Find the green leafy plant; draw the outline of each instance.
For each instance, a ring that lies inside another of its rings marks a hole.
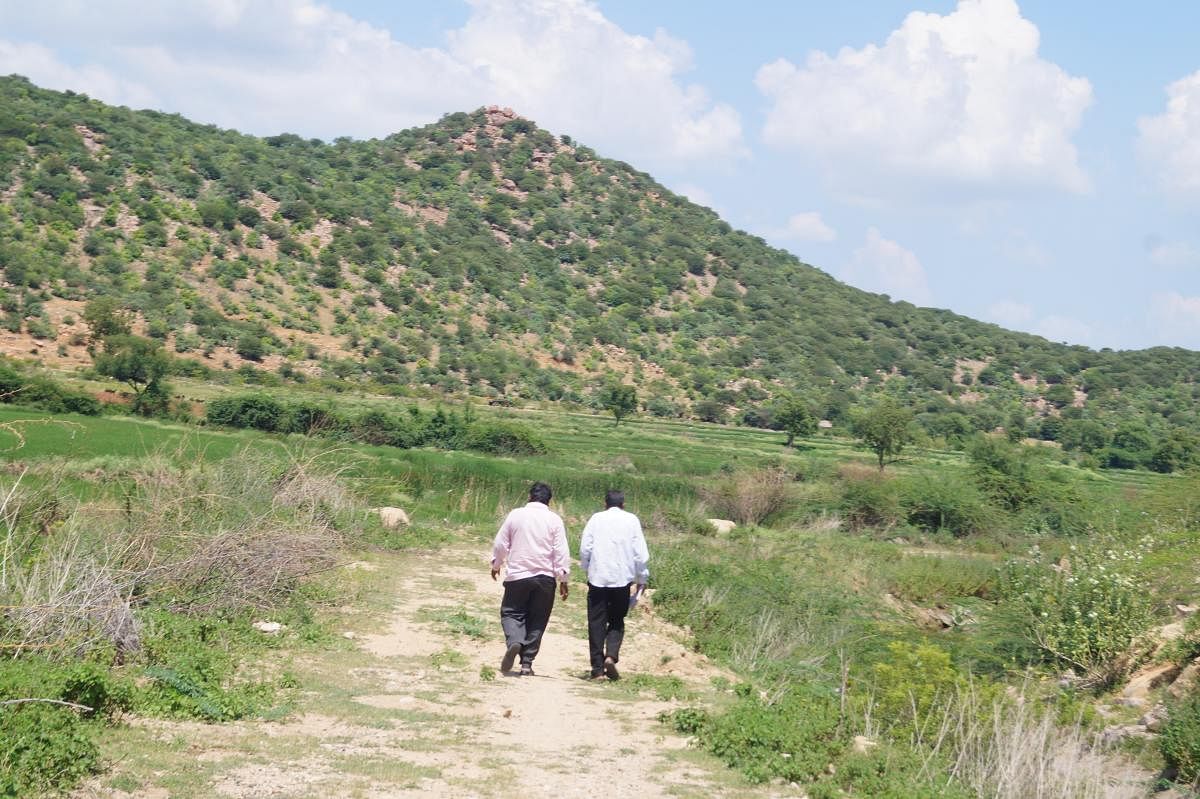
[[[1177,781],[1183,784],[1191,784],[1200,779],[1200,693],[1193,693],[1191,696],[1169,707],[1167,720],[1158,739],[1159,748],[1168,767],[1177,769]]]
[[[1027,560],[1010,562],[1005,573],[1006,592],[1022,614],[1027,635],[1051,661],[1077,670],[1091,685],[1109,685],[1135,666],[1153,615],[1149,594],[1135,576],[1137,563],[1151,548],[1152,539],[1144,538],[1132,549],[1106,548],[1098,544],[1071,547],[1068,557],[1059,563],[1052,563],[1036,545]]]

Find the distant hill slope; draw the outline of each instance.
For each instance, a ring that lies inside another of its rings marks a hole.
[[[486,108],[377,140],[320,142],[291,135],[257,138],[163,114],[112,107],[77,94],[45,91],[16,76],[0,79],[0,260],[5,282],[0,351],[67,365],[88,363],[80,313],[86,299],[111,294],[139,314],[139,330],[217,368],[253,364],[274,372],[552,401],[587,401],[606,377],[634,382],[649,412],[716,417],[727,411],[764,424],[772,397],[791,389],[809,397],[820,414],[836,419],[860,391],[880,387],[908,394],[932,435],[953,438],[971,430],[1022,425],[1051,439],[1088,421],[1103,426],[1109,439],[1130,414],[1158,440],[1174,429],[1193,428],[1200,354],[1180,349],[1115,352],[1060,345],[941,310],[920,308],[849,287],[667,190],[644,173],[542,129],[506,109]]]

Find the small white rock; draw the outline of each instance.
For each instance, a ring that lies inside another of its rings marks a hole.
[[[342,633],[342,637],[348,640],[353,640],[357,638],[357,634],[351,631],[347,631]]]
[[[277,622],[259,621],[252,624],[255,629],[265,634],[275,635],[286,629],[285,625]]]

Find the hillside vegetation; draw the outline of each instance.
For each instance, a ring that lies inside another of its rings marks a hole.
[[[636,386],[640,410],[660,416],[772,426],[782,396],[799,396],[817,416],[840,426],[860,394],[885,391],[903,399],[930,440],[957,447],[977,431],[1003,429],[1012,437],[1055,441],[1089,465],[1173,471],[1195,461],[1198,354],[1177,348],[1115,353],[1070,346],[853,289],[674,194],[643,173],[497,107],[447,115],[438,123],[376,140],[323,142],[286,134],[259,139],[161,113],[113,107],[74,93],[46,92],[15,76],[0,79],[0,349],[61,367],[87,367],[91,342],[83,317],[86,302],[102,296],[136,313],[136,332],[160,341],[196,374],[240,370],[241,379],[363,383],[400,393],[471,394],[513,402],[599,403],[605,387],[619,381]]]

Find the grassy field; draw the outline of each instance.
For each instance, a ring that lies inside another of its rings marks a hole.
[[[845,439],[822,434],[786,448],[780,433],[639,417],[615,426],[608,416],[529,409],[478,408],[480,417],[516,420],[536,430],[550,446],[547,455],[505,458],[460,451],[379,447],[113,416],[56,416],[9,406],[0,408],[0,458],[9,488],[52,494],[60,508],[53,530],[86,529],[89,542],[153,534],[157,542],[172,522],[186,528],[190,547],[208,528],[242,530],[248,547],[306,533],[306,524],[326,525],[349,559],[361,548],[426,549],[459,539],[484,547],[506,510],[523,502],[529,482],[549,481],[573,542],[609,487],[625,489],[631,509],[643,518],[653,553],[657,612],[690,630],[694,646],[779,700],[797,690],[818,692],[795,699],[815,713],[824,691],[854,689],[861,698],[881,689],[878,676],[907,663],[912,691],[944,655],[950,673],[1001,684],[1022,682],[1033,669],[1052,674],[1063,665],[1047,658],[1018,617],[1003,565],[1038,545],[1048,564],[1075,551],[1132,546],[1146,536],[1157,536],[1130,574],[1144,594],[1146,619],[1167,618],[1170,607],[1195,599],[1195,584],[1180,568],[1200,557],[1194,515],[1181,499],[1191,493],[1190,479],[1131,472],[1091,473],[1044,459],[1034,463],[1038,477],[1023,484],[1032,497],[1018,510],[1000,506],[976,486],[972,463],[961,453],[913,449],[880,476],[872,455]],[[251,611],[231,608],[211,635],[227,642],[228,663],[206,666],[187,646],[142,664],[174,690],[199,694],[190,705],[171,698],[167,687],[134,705],[148,713],[263,713],[273,707],[278,686],[228,684],[240,658],[253,657],[243,634]],[[790,773],[783,765],[762,765],[753,746],[725,739],[731,734],[716,716],[699,734],[752,779]],[[322,640],[320,579],[270,601],[288,606],[292,621]],[[142,604],[185,638],[199,633],[188,617],[186,593],[169,605]],[[298,517],[278,502],[298,474],[319,501]],[[402,531],[384,531],[367,509],[381,504],[405,507],[414,523]],[[728,713],[747,712],[770,730],[785,716],[772,702],[757,708],[750,694]],[[837,741],[853,731],[878,733],[860,707],[841,709]],[[905,757],[927,750],[907,736],[912,719],[889,732],[889,750]],[[944,519],[973,512],[975,521],[954,531],[920,526],[930,506]],[[403,409],[411,403],[378,397],[340,397],[338,407]],[[703,519],[742,512],[751,514],[728,535],[716,535]],[[212,687],[195,689],[190,667],[216,669]],[[197,506],[195,519],[160,514],[162,504]],[[178,592],[202,590],[189,582],[156,590]],[[175,549],[157,544],[160,559]],[[218,495],[212,503],[187,496]]]

